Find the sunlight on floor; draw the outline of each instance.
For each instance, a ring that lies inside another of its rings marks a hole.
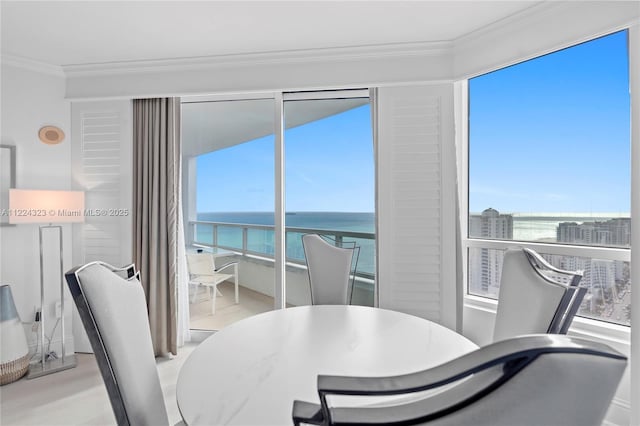
[[[195,303],[190,303],[190,328],[204,330],[219,330],[232,323],[257,314],[273,310],[274,306],[273,298],[241,286],[239,288],[239,304],[234,304],[234,288],[233,283],[226,282],[218,286],[222,296],[218,295],[216,302],[216,314],[211,314],[211,302],[209,290],[205,288],[198,288]],[[193,287],[190,291],[194,291]]]

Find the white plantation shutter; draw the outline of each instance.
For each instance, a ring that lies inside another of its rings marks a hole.
[[[378,89],[378,142],[377,147],[378,179],[378,251],[379,259],[378,282],[380,307],[405,312],[431,320],[456,329],[455,228],[455,170],[453,120],[453,84],[437,85],[423,85],[383,88]]]
[[[123,266],[132,262],[132,223],[131,219],[132,197],[132,155],[131,100],[90,102],[72,102],[72,145],[73,189],[85,191],[85,213],[85,223],[73,225],[73,237],[74,241],[73,262],[75,266],[96,260],[101,260],[116,266]],[[74,306],[74,315],[73,328],[77,352],[92,352]]]
[[[131,241],[132,173],[131,118],[130,101],[111,101],[107,102],[81,102],[72,104],[72,120],[74,143],[72,151],[75,189],[85,190],[85,222],[75,232],[77,248],[74,252],[74,263],[80,264],[96,260],[100,260],[119,266],[131,262]]]

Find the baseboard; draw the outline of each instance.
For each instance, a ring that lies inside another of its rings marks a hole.
[[[602,425],[617,426],[625,426],[630,424],[631,412],[631,407],[629,401],[626,401],[620,398],[615,397],[612,401],[604,421]]]

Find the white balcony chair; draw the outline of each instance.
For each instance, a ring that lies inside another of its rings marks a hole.
[[[302,239],[310,283],[311,301],[312,305],[329,304],[338,304],[345,305],[350,304],[354,285],[360,247],[352,243],[344,243],[350,247],[337,247],[334,242],[330,244],[317,234],[304,234]]]
[[[626,367],[627,358],[608,346],[584,339],[560,335],[547,335],[522,336],[497,342],[430,369],[404,375],[389,377],[368,377],[318,376],[317,383],[320,404],[300,401],[294,401],[292,416],[294,425],[306,424],[323,425],[393,425],[524,426],[558,425],[573,426],[601,426]],[[341,403],[337,398],[349,397]]]
[[[216,269],[214,258],[210,253],[187,253],[187,260],[190,278],[189,284],[195,286],[192,298],[194,304],[197,293],[197,289],[201,286],[209,288],[212,305],[212,314],[215,314],[216,300],[218,292],[217,285],[232,278],[234,279],[235,291],[235,304],[239,303],[238,270],[238,262],[230,262]],[[225,269],[233,272],[231,273],[224,273]]]
[[[582,276],[581,271],[566,271],[553,267],[534,251],[529,249],[509,249],[504,255],[497,310],[493,337],[494,341],[525,334],[544,333],[566,334],[571,323],[583,299],[587,289],[578,285]]]
[[[65,274],[67,283],[92,347],[118,425],[168,425],[169,422],[157,370],[152,344],[145,295],[134,267],[117,268],[102,262],[92,262],[83,266],[75,268]]]

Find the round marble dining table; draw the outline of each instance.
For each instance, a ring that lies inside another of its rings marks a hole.
[[[187,425],[292,425],[291,416],[293,401],[297,399],[318,403],[317,375],[382,376],[404,374],[433,367],[476,349],[476,345],[461,335],[436,323],[414,316],[390,310],[359,306],[320,305],[295,307],[267,312],[237,322],[210,336],[196,348],[185,362],[179,374],[176,393],[179,410]]]

